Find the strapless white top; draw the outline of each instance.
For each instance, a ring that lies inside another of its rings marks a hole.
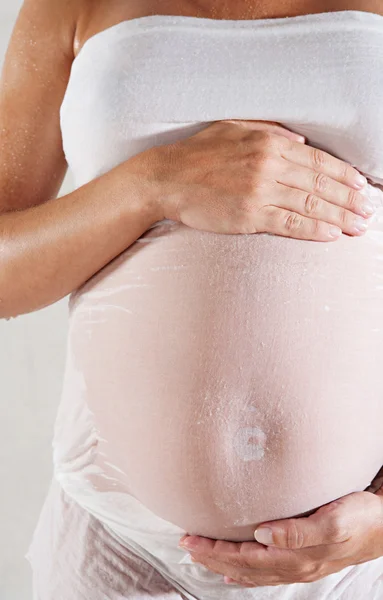
[[[357,11],[340,11],[284,18],[238,21],[179,16],[154,15],[120,22],[88,39],[73,63],[69,82],[60,110],[60,117],[65,155],[78,187],[101,175],[127,159],[153,146],[165,144],[193,135],[214,121],[226,119],[272,120],[306,136],[308,143],[352,164],[369,179],[370,184],[383,184],[383,16]],[[348,569],[313,584],[247,589],[228,589],[219,577],[192,564],[182,564],[183,552],[177,549],[177,541],[184,532],[151,512],[133,498],[126,496],[116,513],[108,513],[96,489],[81,489],[84,456],[76,450],[76,444],[92,449],[91,417],[82,403],[83,381],[78,379],[78,397],[72,393],[75,388],[69,354],[63,397],[56,425],[54,444],[55,475],[68,493],[99,518],[135,552],[150,562],[189,599],[208,597],[212,599],[333,600],[358,600],[367,594],[370,600],[379,600],[382,596],[381,576],[383,569],[383,559]],[[376,272],[379,268],[382,234],[380,224],[363,245],[367,249],[376,242]],[[325,246],[303,246],[320,254]],[[243,236],[233,236],[245,253]],[[211,247],[223,245],[218,235]],[[302,247],[290,241],[290,248]]]
[[[65,154],[78,186],[82,185],[149,147],[165,144],[192,135],[214,121],[226,119],[274,120],[307,137],[307,142],[353,164],[373,182],[383,184],[383,17],[372,13],[353,11],[336,12],[272,19],[234,21],[180,16],[154,15],[121,22],[95,35],[86,41],[73,63],[69,83],[61,108],[61,125]]]

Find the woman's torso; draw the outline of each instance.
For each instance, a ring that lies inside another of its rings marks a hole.
[[[192,533],[227,539],[249,539],[257,522],[308,511],[345,493],[366,487],[383,462],[381,381],[383,247],[381,194],[374,190],[378,214],[365,238],[344,237],[333,245],[268,236],[223,236],[197,231],[169,221],[159,223],[72,295],[66,371],[55,439],[55,473],[67,490],[91,506],[96,496],[118,500],[130,493],[158,516]],[[78,54],[61,112],[65,149],[79,185],[147,147],[190,135],[212,121],[228,117],[278,120],[308,136],[310,142],[352,162],[373,180],[383,182],[383,165],[376,125],[383,122],[376,79],[383,66],[383,55],[377,43],[383,33],[383,16],[337,15],[330,31],[330,16],[273,23],[248,23],[259,16],[247,12],[243,29],[231,23],[176,19],[137,19],[114,26],[85,43]],[[267,79],[268,90],[249,85],[263,67],[261,59],[248,53],[257,44],[284,59],[275,65],[275,80]],[[321,86],[315,78],[294,103],[309,65],[309,74],[322,75]],[[282,91],[284,101],[273,107],[273,89]],[[180,14],[179,7],[166,3],[170,15]],[[293,57],[294,41],[299,36],[300,49]],[[356,95],[354,91],[357,74],[362,78]],[[365,97],[371,103],[369,113],[364,106]],[[323,48],[322,62],[318,60],[318,48]],[[340,111],[335,99],[345,102]]]

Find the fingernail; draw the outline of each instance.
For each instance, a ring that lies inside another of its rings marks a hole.
[[[366,184],[367,186],[367,180],[363,175],[359,174],[355,177],[354,183],[355,182],[356,187],[364,187]]]
[[[363,212],[367,215],[370,216],[375,213],[375,208],[371,202],[365,202],[362,207],[361,206]]]
[[[366,220],[360,219],[359,218],[355,220],[354,225],[354,230],[358,233],[364,233],[366,232],[368,228],[368,224],[364,221]]]
[[[197,543],[192,541],[191,538],[183,539],[182,537],[180,543],[179,541],[179,546],[185,549],[190,550],[196,549],[198,545]]]
[[[267,545],[272,545],[273,543],[273,539],[272,530],[268,528],[260,528],[256,530],[254,534],[255,540],[262,544]]]
[[[333,226],[329,228],[329,236],[333,238],[336,238],[340,236],[342,232],[340,228],[335,226]]]

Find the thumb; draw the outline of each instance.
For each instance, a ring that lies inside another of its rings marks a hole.
[[[306,143],[306,138],[301,135],[291,131],[280,124],[276,122],[269,121],[255,120],[237,120],[233,119],[231,120],[227,120],[227,122],[231,122],[242,125],[249,128],[256,130],[266,130],[277,135],[280,135],[297,142]]]
[[[282,548],[295,550],[307,547],[340,543],[349,539],[353,533],[355,521],[363,522],[363,515],[365,508],[364,498],[360,497],[357,492],[346,497],[323,506],[308,517],[293,518],[262,524],[254,533],[255,540],[265,545],[272,545]]]

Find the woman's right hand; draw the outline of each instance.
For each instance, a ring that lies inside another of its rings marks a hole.
[[[156,159],[156,175],[161,183],[161,216],[199,230],[227,234],[269,233],[303,240],[332,241],[338,239],[342,232],[351,235],[361,235],[366,231],[370,215],[368,198],[358,191],[365,187],[366,180],[358,185],[359,172],[349,164],[304,143],[305,139],[273,122],[261,121],[217,121],[189,138],[151,149],[160,152],[160,160]]]

